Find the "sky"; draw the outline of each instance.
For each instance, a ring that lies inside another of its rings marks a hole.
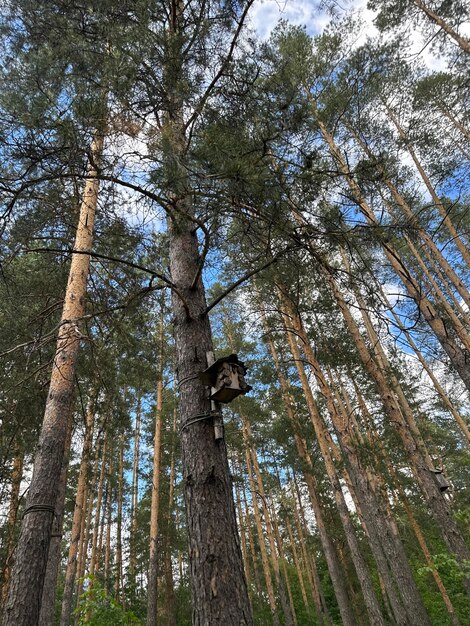
[[[304,26],[310,35],[321,34],[330,20],[330,16],[322,6],[320,0],[256,0],[250,12],[250,23],[260,38],[264,40],[268,38],[271,32],[281,18],[294,25]],[[363,35],[356,41],[356,45],[362,45],[368,37],[372,37],[378,33],[373,22],[376,13],[367,8],[367,0],[335,0],[337,13],[344,14],[351,9],[357,12],[364,21]],[[423,47],[423,40],[417,32],[410,49],[410,55],[422,50],[421,57],[427,67],[431,70],[443,72],[446,68],[446,60],[438,56],[427,47]],[[470,23],[465,23],[460,26],[460,32],[465,36],[470,36]]]
[[[251,10],[251,23],[260,38],[267,39],[270,33],[280,19],[285,20],[294,25],[305,26],[308,33],[314,35],[322,32],[330,20],[330,17],[317,0],[256,0]],[[361,13],[368,24],[368,34],[376,30],[372,23],[374,14],[366,8],[367,0],[344,0],[344,2],[337,5],[339,9],[353,8]]]

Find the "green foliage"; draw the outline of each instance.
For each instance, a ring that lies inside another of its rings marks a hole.
[[[94,577],[86,577],[83,583],[89,588],[80,596],[79,603],[76,613],[78,618],[78,626],[142,626],[143,623],[131,612],[123,609],[106,591]]]
[[[425,566],[418,569],[418,575],[422,575],[428,572],[432,572],[434,569],[440,572],[445,572],[446,577],[452,582],[456,582],[465,578],[470,570],[470,561],[466,560],[462,562],[457,561],[455,558],[447,553],[434,554],[433,559],[434,567]]]

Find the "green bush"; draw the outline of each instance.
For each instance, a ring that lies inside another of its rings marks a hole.
[[[88,577],[84,580],[84,584],[87,588],[85,592],[80,596],[78,607],[76,611],[78,618],[78,626],[142,626],[142,622],[130,611],[125,611],[106,591],[94,577]]]

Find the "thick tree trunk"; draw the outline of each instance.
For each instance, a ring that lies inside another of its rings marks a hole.
[[[208,366],[207,353],[213,351],[208,317],[203,313],[206,307],[201,277],[191,286],[200,264],[197,237],[189,214],[186,219],[178,220],[179,224],[171,226],[170,261],[172,279],[183,299],[173,292],[174,332],[176,345],[178,376],[180,388],[180,416],[183,462],[183,475],[190,547],[191,584],[193,603],[193,626],[209,626],[222,623],[236,626],[252,624],[234,508],[225,442],[215,439],[211,405],[206,389],[196,376]],[[187,214],[189,207],[179,206],[182,212]]]
[[[210,324],[206,311],[205,293],[201,275],[202,265],[192,200],[193,194],[185,165],[188,140],[183,117],[184,103],[182,99],[184,76],[181,49],[185,16],[183,1],[173,0],[172,19],[168,37],[174,57],[170,68],[165,68],[165,80],[167,88],[168,108],[162,133],[164,140],[163,161],[172,174],[167,187],[170,200],[167,206],[172,215],[169,221],[169,250],[171,279],[173,284],[172,303],[177,372],[179,384],[179,405],[183,479],[189,541],[190,577],[193,611],[193,626],[211,626],[217,624],[228,626],[252,626],[252,619],[238,534],[225,441],[214,437],[214,423],[208,391],[197,376],[208,367],[208,355],[213,352]]]
[[[16,551],[9,596],[5,609],[3,626],[37,626],[59,484],[59,478],[63,461],[69,422],[71,418],[75,372],[81,336],[81,321],[85,312],[86,286],[90,264],[89,254],[73,254],[65,296],[60,328],[43,423],[18,544]],[[99,184],[95,164],[99,162],[103,147],[103,136],[97,132],[91,148],[93,157],[84,189],[75,242],[74,249],[85,253],[91,250]]]
[[[192,285],[200,264],[198,244],[187,196],[184,203],[178,199],[179,211],[187,216],[171,224],[170,263],[172,280],[181,296],[173,292],[174,333],[176,345],[178,376],[180,387],[180,416],[183,462],[184,487],[187,512],[190,550],[191,583],[193,602],[193,625],[198,626],[224,623],[228,625],[252,624],[237,530],[225,442],[215,439],[211,405],[206,389],[196,375],[208,367],[207,353],[212,351],[212,345],[209,321],[204,312],[206,307],[201,277]]]
[[[65,448],[66,452],[64,456],[57,499],[56,510],[56,517],[50,542],[47,567],[42,596],[40,615],[39,619],[38,626],[51,626],[54,621],[55,610],[56,588],[60,562],[61,558],[61,548],[67,478],[70,454],[70,447],[72,438],[73,426],[73,420],[70,420]]]
[[[147,626],[156,626],[157,622],[158,572],[158,554],[157,550],[158,532],[158,522],[160,498],[160,477],[161,455],[162,416],[163,400],[163,359],[164,335],[163,304],[162,304],[160,321],[159,326],[159,356],[157,382],[154,438],[153,457],[153,465],[151,495],[150,542],[149,559],[148,586],[147,619]]]

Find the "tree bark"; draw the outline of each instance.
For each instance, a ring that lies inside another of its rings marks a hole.
[[[15,543],[15,533],[19,503],[20,488],[23,475],[24,453],[20,443],[17,442],[14,457],[11,478],[11,487],[8,514],[5,533],[5,565],[2,574],[2,579],[1,604],[3,608],[7,599],[11,580],[11,563],[14,551]]]
[[[102,505],[106,471],[108,460],[107,456],[108,450],[108,430],[106,430],[104,434],[100,472],[98,483],[97,497],[94,520],[90,562],[89,567],[89,574],[91,577],[95,576],[98,559],[98,536],[100,529],[100,523],[102,511]]]
[[[448,504],[442,495],[432,472],[433,467],[412,414],[392,372],[388,369],[387,374],[393,387],[393,391],[380,364],[372,357],[352,315],[333,277],[325,270],[324,274],[332,289],[333,293],[345,320],[346,324],[355,343],[365,369],[375,383],[385,410],[391,422],[399,433],[404,447],[408,454],[413,472],[432,512],[433,516],[450,551],[454,553],[460,560],[469,559],[469,554],[465,542],[454,520]],[[378,338],[372,337],[372,344],[378,347]],[[404,412],[406,422],[400,409],[400,405]],[[398,398],[394,395],[394,390],[398,394]],[[385,356],[381,353],[382,361]]]
[[[177,418],[177,412],[175,407],[173,414],[173,422],[172,426],[173,440],[171,452],[169,483],[169,487],[168,506],[166,522],[165,553],[165,618],[164,618],[166,626],[176,626],[175,605],[175,596],[173,574],[171,545],[172,527],[174,525],[173,518],[174,495],[175,479],[175,453]]]
[[[42,596],[40,615],[39,619],[38,626],[51,626],[54,621],[56,592],[57,581],[61,556],[61,548],[67,478],[70,455],[70,450],[73,428],[73,421],[69,420],[69,430],[66,441],[65,450],[56,505],[56,517],[50,544],[49,549],[48,560]]]
[[[445,322],[439,315],[435,308],[423,292],[415,278],[408,270],[402,261],[399,254],[389,242],[381,241],[386,256],[421,313],[449,358],[451,363],[470,392],[470,370],[465,352],[457,342],[449,335]],[[377,226],[378,224],[374,213],[363,197],[361,191],[353,177],[334,139],[318,116],[315,103],[311,97],[312,110],[316,116],[321,132],[340,171],[345,178],[355,201],[369,224]],[[454,228],[446,214],[446,219],[449,224],[448,228]],[[298,219],[303,219],[300,215],[296,214]]]
[[[318,499],[316,495],[315,479],[313,473],[313,465],[305,442],[299,433],[300,429],[294,409],[294,405],[287,380],[281,368],[278,354],[269,330],[264,312],[262,313],[268,345],[275,365],[288,418],[291,424],[299,457],[305,462],[310,471],[304,475],[308,486],[310,499],[317,523],[320,539],[327,563],[329,572],[342,618],[345,625],[354,624],[355,620],[338,561],[333,545],[327,533]],[[312,580],[312,587],[314,595],[318,618],[320,622],[325,618],[324,611],[326,607],[319,602],[319,594],[315,592],[315,587]]]
[[[428,17],[428,19],[438,26],[451,37],[455,40],[461,49],[468,54],[470,54],[470,42],[460,35],[442,18],[421,0],[413,0],[414,4]]]
[[[118,485],[117,519],[116,538],[116,563],[115,586],[115,599],[119,604],[121,601],[121,595],[123,580],[122,565],[123,561],[122,554],[122,518],[124,490],[124,459],[125,437],[124,433],[121,433],[119,440],[119,462]]]
[[[153,464],[151,496],[150,541],[148,581],[147,626],[156,626],[157,622],[158,574],[158,554],[157,550],[158,532],[158,522],[160,498],[160,477],[161,455],[162,416],[163,400],[163,359],[164,337],[164,323],[163,304],[162,302],[159,326],[159,338],[158,336],[159,353],[156,400],[154,442],[153,453]]]
[[[287,328],[287,337],[293,357],[294,358],[304,393],[309,413],[335,499],[336,504],[344,530],[347,541],[366,605],[371,624],[385,624],[366,564],[361,552],[357,538],[332,459],[327,439],[326,431],[311,391],[302,361],[299,349],[291,329],[291,323],[297,331],[297,325],[285,297],[280,292],[280,307],[283,312],[284,318]]]
[[[261,520],[261,516],[257,498],[257,493],[253,474],[251,457],[248,445],[246,441],[246,435],[244,427],[243,432],[245,440],[245,454],[247,467],[247,471],[249,482],[254,516],[258,537],[258,541],[266,587],[269,605],[271,611],[273,626],[280,626],[280,620],[278,615],[276,601],[269,562]]]
[[[16,551],[9,596],[5,610],[3,626],[37,626],[59,483],[59,478],[63,461],[69,422],[71,418],[75,372],[81,336],[81,321],[85,312],[87,278],[89,273],[91,248],[99,185],[95,163],[99,163],[103,147],[103,134],[96,133],[91,149],[92,159],[84,189],[75,241],[74,249],[86,254],[73,254],[66,291],[45,413],[19,540]]]
[[[192,200],[193,194],[186,167],[188,139],[183,116],[184,106],[181,85],[183,80],[182,37],[185,19],[183,1],[173,0],[171,24],[168,36],[174,58],[170,68],[165,68],[165,80],[167,88],[168,107],[162,133],[164,140],[163,160],[172,175],[167,185],[170,197],[169,242],[170,272],[173,285],[172,298],[177,371],[179,386],[179,404],[183,476],[189,542],[190,576],[193,611],[193,626],[210,626],[223,623],[227,626],[252,626],[252,619],[237,528],[225,440],[214,438],[214,427],[208,391],[197,376],[208,367],[208,354],[213,352],[210,324],[206,311],[205,293],[201,275],[202,265]]]

